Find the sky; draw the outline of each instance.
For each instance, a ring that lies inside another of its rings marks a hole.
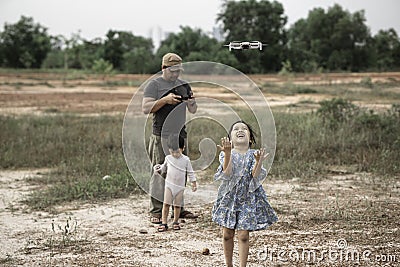
[[[68,38],[77,33],[86,40],[91,40],[98,37],[104,38],[108,30],[128,31],[137,36],[159,38],[159,32],[179,32],[180,26],[188,26],[201,29],[205,32],[211,32],[216,23],[217,14],[221,12],[222,0],[169,0],[165,1],[160,0],[29,0],[0,0],[0,32],[4,29],[4,23],[12,24],[16,23],[22,15],[33,18],[35,22],[47,28],[50,35],[62,35]],[[285,13],[288,17],[287,28],[299,19],[307,17],[310,10],[319,7],[326,9],[337,3],[350,12],[365,10],[366,24],[370,29],[372,34],[376,34],[380,29],[387,30],[393,27],[400,36],[400,18],[398,14],[400,10],[400,0],[276,0],[283,5]]]

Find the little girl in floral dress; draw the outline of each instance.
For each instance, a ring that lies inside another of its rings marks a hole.
[[[229,136],[221,138],[221,145],[218,145],[221,151],[219,156],[220,164],[214,179],[222,181],[218,191],[218,196],[212,211],[212,220],[216,223],[223,227],[223,244],[226,266],[233,266],[233,253],[234,243],[233,239],[236,229],[238,233],[238,239],[240,266],[246,266],[247,262],[249,247],[249,232],[265,229],[277,221],[278,219],[273,209],[268,202],[267,196],[262,186],[262,182],[266,177],[267,173],[261,163],[270,155],[262,148],[258,150],[250,149],[251,145],[255,144],[255,136],[251,126],[241,120],[233,124],[229,132]]]

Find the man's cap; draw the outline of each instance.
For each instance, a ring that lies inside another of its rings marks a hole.
[[[171,68],[169,69],[173,71],[176,70],[183,70],[182,65],[182,58],[178,55],[174,53],[168,53],[164,55],[162,59],[162,65],[163,69],[165,67]]]

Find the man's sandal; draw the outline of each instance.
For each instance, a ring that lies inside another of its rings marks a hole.
[[[158,232],[164,232],[168,230],[168,225],[166,224],[161,224],[158,228]]]
[[[173,222],[173,230],[181,230],[181,228],[179,222]]]
[[[156,215],[151,215],[150,218],[150,222],[154,224],[161,224],[162,222],[161,217],[155,216]]]
[[[198,218],[200,216],[192,213],[192,212],[186,210],[182,212],[181,213],[179,218],[194,219]]]
[[[196,219],[200,216],[199,215],[191,213],[193,212],[188,211],[184,210],[186,211],[181,212],[179,218],[186,219]],[[171,216],[172,220],[174,218],[174,214],[172,214]]]

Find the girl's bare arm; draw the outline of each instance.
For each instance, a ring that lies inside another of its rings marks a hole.
[[[223,167],[223,171],[226,175],[230,175],[232,171],[231,156],[231,152],[232,146],[230,141],[228,137],[224,137],[222,138],[221,139],[221,145],[216,145],[221,149],[219,150],[224,151],[225,156],[224,158]]]
[[[260,173],[262,165],[262,161],[263,161],[268,158],[269,155],[270,154],[265,151],[265,148],[261,148],[261,149],[257,151],[254,153],[255,157],[255,164],[252,171],[252,176],[254,177],[258,177]]]

